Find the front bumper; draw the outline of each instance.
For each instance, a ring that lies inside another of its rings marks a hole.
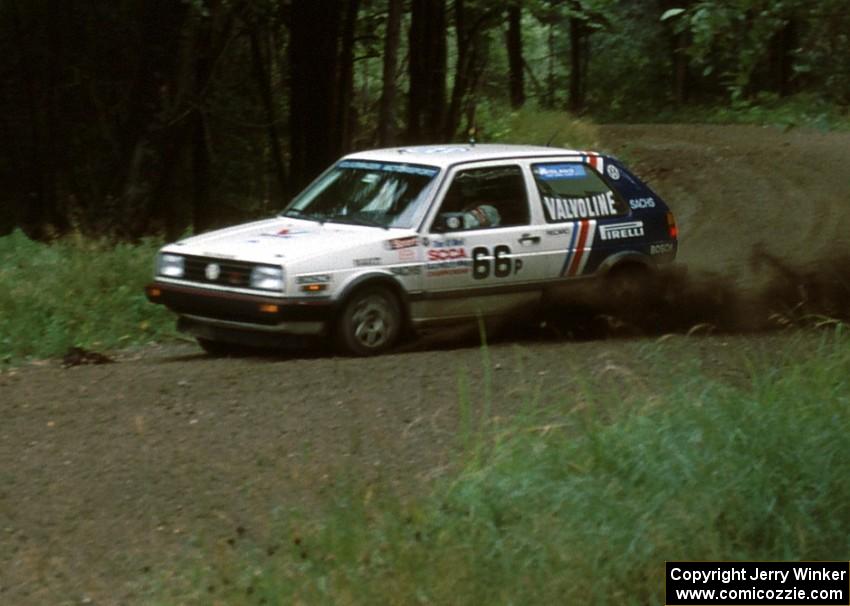
[[[273,297],[207,289],[156,281],[146,286],[145,290],[148,300],[157,304],[162,304],[179,315],[178,329],[198,337],[231,342],[264,344],[276,341],[278,337],[285,335],[323,335],[335,315],[336,306],[329,298]]]

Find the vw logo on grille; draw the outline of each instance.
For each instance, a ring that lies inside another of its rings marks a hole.
[[[220,277],[221,269],[219,265],[215,263],[211,263],[206,266],[205,271],[205,275],[208,280],[213,281],[217,280]]]

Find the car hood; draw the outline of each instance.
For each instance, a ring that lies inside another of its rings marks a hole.
[[[378,242],[414,233],[411,229],[385,228],[297,220],[286,218],[274,218],[215,231],[185,239],[168,247],[167,251],[176,253],[277,264],[294,261],[319,255],[333,253],[372,242]]]

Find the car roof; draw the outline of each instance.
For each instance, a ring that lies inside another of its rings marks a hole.
[[[493,144],[470,144],[458,143],[454,144],[428,145],[379,149],[363,151],[348,155],[345,159],[351,159],[390,162],[401,162],[445,167],[460,163],[491,160],[550,157],[561,157],[567,155],[580,155],[588,152],[552,147],[525,145]]]

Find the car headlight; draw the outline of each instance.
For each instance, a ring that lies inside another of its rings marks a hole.
[[[252,269],[250,277],[250,287],[258,289],[280,291],[284,291],[284,273],[282,268],[269,266],[257,266]]]
[[[157,266],[156,270],[158,275],[175,278],[180,278],[184,276],[185,270],[185,260],[183,256],[165,253],[159,255],[157,259]]]

